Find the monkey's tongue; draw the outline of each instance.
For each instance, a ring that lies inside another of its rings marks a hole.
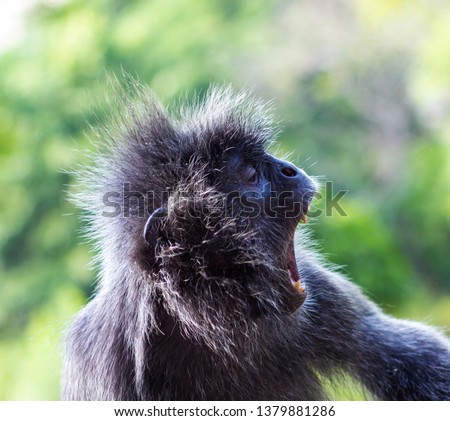
[[[288,252],[288,269],[290,280],[295,289],[299,292],[302,293],[304,292],[304,288],[301,284],[300,277],[297,266],[296,261],[294,247],[294,242],[293,240],[289,243]]]

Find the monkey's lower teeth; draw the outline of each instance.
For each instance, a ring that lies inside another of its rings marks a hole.
[[[291,282],[294,287],[298,292],[303,293],[305,290],[301,283],[300,279],[299,279],[296,281],[294,281],[291,270],[288,270]]]
[[[297,291],[303,293],[305,291],[303,285],[302,287],[301,282],[302,281],[298,280],[297,281],[293,283],[293,285]]]

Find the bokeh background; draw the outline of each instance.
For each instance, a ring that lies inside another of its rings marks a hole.
[[[347,215],[320,216],[310,223],[321,250],[389,313],[446,328],[450,325],[450,3],[445,0],[248,0],[90,0],[0,0],[0,399],[59,399],[60,335],[71,317],[94,291],[95,270],[89,268],[91,251],[78,234],[82,228],[75,208],[66,200],[73,179],[66,171],[80,161],[80,153],[88,144],[89,125],[97,126],[109,115],[107,75],[128,73],[149,86],[166,102],[204,90],[212,82],[230,82],[237,88],[248,87],[267,100],[273,99],[284,129],[277,152],[292,152],[291,159],[311,174],[333,181],[335,190],[349,190],[340,203]],[[336,396],[348,397],[345,385]]]

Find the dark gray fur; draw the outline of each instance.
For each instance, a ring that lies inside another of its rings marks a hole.
[[[153,96],[143,90],[125,107],[127,114],[105,134],[90,167],[82,171],[77,203],[88,212],[91,236],[96,240],[101,271],[98,289],[93,299],[76,317],[66,335],[62,398],[70,400],[317,400],[328,399],[320,381],[347,373],[362,383],[374,398],[386,400],[450,400],[450,342],[433,328],[418,323],[395,319],[382,313],[357,287],[335,271],[329,269],[308,247],[308,236],[303,227],[296,229],[296,254],[300,275],[307,292],[306,301],[293,314],[285,309],[285,301],[289,299],[289,278],[280,266],[285,240],[284,228],[273,219],[258,217],[256,226],[234,214],[220,217],[214,213],[220,205],[222,180],[217,162],[225,151],[234,150],[244,158],[258,159],[277,132],[268,107],[246,93],[234,93],[228,88],[212,88],[203,101],[172,113],[172,118]],[[132,192],[154,192],[152,204],[132,201],[125,214],[106,218],[103,194],[116,191],[120,200],[124,200],[123,187],[126,182]],[[168,208],[160,238],[149,248],[142,235],[148,216],[144,211],[146,205],[152,210],[164,206]],[[187,219],[182,215],[195,202],[201,202],[201,212]],[[167,202],[159,196],[162,191],[168,191]]]

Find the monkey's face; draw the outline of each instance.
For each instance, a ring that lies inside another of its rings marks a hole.
[[[252,154],[247,151],[242,152],[232,148],[224,153],[225,157],[219,171],[215,167],[213,170],[216,174],[218,188],[226,193],[228,204],[237,208],[235,215],[239,218],[247,218],[248,225],[258,233],[257,238],[272,254],[272,260],[277,261],[279,265],[286,273],[285,279],[288,287],[286,304],[291,311],[296,310],[304,301],[306,294],[302,285],[296,261],[294,247],[294,233],[299,221],[306,223],[306,216],[316,189],[313,180],[302,170],[295,167],[292,163],[278,159],[268,153]],[[224,266],[233,267],[233,260],[224,261]],[[225,260],[222,254],[221,260]]]

